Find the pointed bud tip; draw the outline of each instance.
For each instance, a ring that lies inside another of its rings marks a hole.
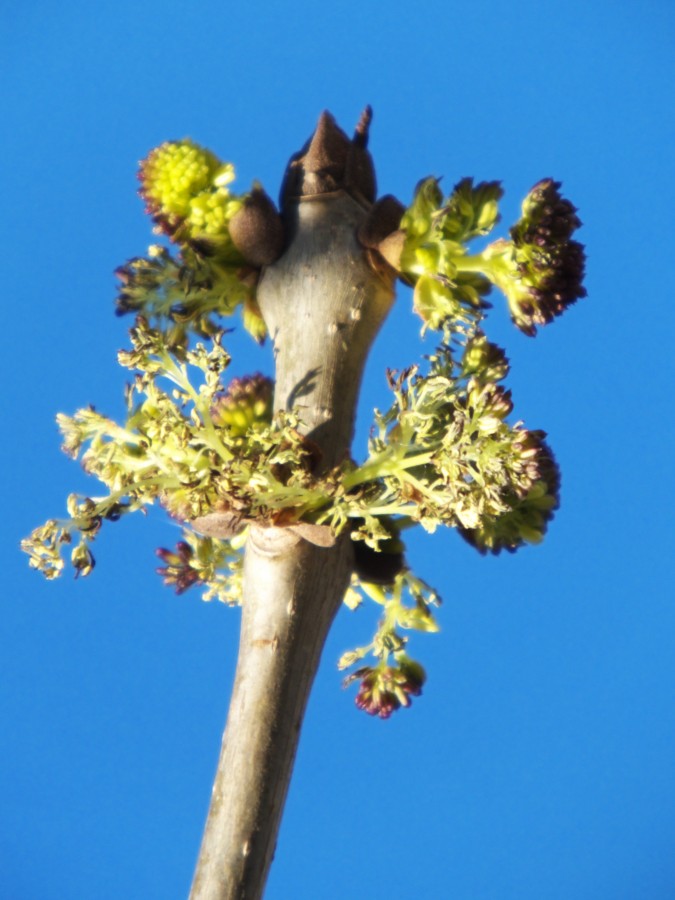
[[[366,105],[362,113],[356,126],[353,141],[356,145],[365,148],[367,146],[369,135],[369,130],[373,115],[373,111],[371,105]]]
[[[335,118],[327,111],[323,111],[319,119],[315,131],[303,160],[303,166],[306,173],[320,172],[327,169],[344,169],[350,143],[348,136],[337,124]]]

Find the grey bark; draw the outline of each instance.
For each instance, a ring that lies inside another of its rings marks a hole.
[[[343,534],[332,548],[315,547],[287,529],[251,527],[246,549],[240,649],[232,698],[207,821],[191,893],[192,900],[257,900],[262,896],[290,779],[305,707],[330,625],[340,605],[354,563],[350,537]],[[371,269],[356,237],[356,230],[366,217],[367,207],[340,190],[302,199],[294,206],[291,239],[283,256],[265,270],[258,289],[258,301],[274,343],[276,362],[275,408],[300,408],[305,430],[321,448],[323,469],[332,467],[349,455],[358,393],[368,351],[393,299],[392,281]]]

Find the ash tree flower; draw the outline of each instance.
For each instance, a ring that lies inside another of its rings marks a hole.
[[[165,565],[156,569],[157,574],[161,576],[167,586],[175,586],[175,592],[180,595],[195,584],[202,581],[198,570],[192,567],[191,563],[193,555],[193,551],[186,541],[179,541],[173,551],[166,548],[158,548],[155,553]]]
[[[527,335],[532,336],[536,333],[536,326],[544,326],[587,293],[582,283],[585,269],[585,253],[581,244],[571,238],[581,224],[574,206],[559,194],[560,183],[545,178],[532,188],[522,205],[522,218],[510,229],[511,241],[496,241],[485,252],[485,258],[490,264],[488,270],[492,281],[505,292],[514,323]]]
[[[410,707],[413,697],[420,696],[426,675],[421,665],[413,660],[401,655],[394,666],[380,665],[376,667],[361,667],[345,680],[345,686],[355,680],[360,680],[360,685],[355,701],[357,707],[370,715],[385,719],[389,718],[397,709]]]
[[[345,455],[337,465],[325,466],[321,447],[307,434],[301,384],[295,405],[277,407],[274,380],[260,373],[228,379],[230,356],[224,345],[233,313],[241,309],[243,324],[258,343],[265,339],[267,328],[257,301],[260,280],[289,244],[285,221],[258,182],[245,195],[231,193],[235,167],[191,140],[166,142],[150,152],[139,167],[140,192],[158,233],[170,239],[119,266],[116,313],[134,315],[129,348],[119,353],[119,362],[129,373],[126,420],[119,424],[89,406],[58,418],[64,450],[100,481],[106,492],[101,497],[69,497],[66,518],[49,520],[22,543],[32,565],[50,579],[62,573],[67,555],[77,574],[88,575],[95,566],[91,546],[103,524],[158,502],[184,530],[174,549],[158,548],[160,577],[180,595],[192,587],[227,603],[241,602],[242,554],[251,526],[285,528],[324,548],[347,534],[353,543],[354,572],[344,600],[351,609],[368,599],[382,610],[372,642],[342,655],[341,669],[374,657],[374,665],[361,665],[346,683],[360,682],[356,706],[383,719],[420,694],[425,672],[405,654],[410,632],[436,632],[437,593],[408,568],[404,537],[409,529],[451,527],[481,553],[510,552],[541,541],[559,504],[560,475],[544,432],[513,419],[514,401],[505,384],[510,364],[503,350],[487,338],[484,326],[494,288],[504,293],[515,325],[530,336],[583,296],[584,249],[573,237],[580,224],[575,207],[560,194],[561,183],[544,178],[529,192],[508,237],[493,238],[504,188],[497,182],[462,178],[446,197],[434,176],[419,181],[408,209],[391,195],[377,199],[365,145],[369,118],[365,113],[351,142],[330,119],[322,119],[314,139],[290,163],[281,198],[307,190],[315,201],[324,188],[333,196],[342,181],[368,212],[354,235],[378,279],[400,280],[413,288],[413,308],[422,320],[422,333],[436,332],[434,351],[402,371],[386,373],[393,400],[385,412],[376,411],[366,456],[360,463]]]
[[[195,896],[214,896],[225,876],[238,896],[261,896],[312,679],[339,602],[354,610],[367,603],[379,611],[371,641],[344,652],[338,663],[348,685],[357,684],[356,707],[383,720],[421,696],[427,673],[408,653],[413,634],[438,632],[439,593],[410,569],[404,542],[408,531],[453,528],[480,553],[509,553],[542,540],[559,505],[560,475],[545,433],[516,417],[506,353],[487,338],[486,320],[493,292],[504,294],[514,324],[530,337],[584,296],[584,248],[573,238],[581,222],[556,180],[544,178],[530,191],[508,236],[495,237],[503,188],[498,181],[459,180],[446,196],[437,177],[420,180],[408,207],[389,194],[378,198],[374,165],[366,145],[372,111],[367,107],[350,139],[325,112],[310,140],[290,159],[282,182],[279,211],[257,181],[246,194],[233,194],[234,167],[191,140],[166,142],[150,152],[139,168],[140,192],[153,223],[156,243],[118,268],[117,314],[133,316],[128,345],[117,357],[127,376],[126,412],[119,423],[90,405],[57,418],[65,451],[101,484],[100,495],[68,497],[64,518],[50,518],[22,542],[31,566],[52,580],[70,563],[76,575],[87,576],[94,570],[93,544],[104,525],[158,503],[182,532],[173,550],[160,546],[158,574],[178,595],[197,589],[204,599],[242,605],[242,635],[229,724],[195,878]],[[365,459],[353,459],[351,444],[357,397],[367,353],[392,305],[397,279],[410,288],[423,337],[433,334],[432,350],[403,369],[384,372],[392,397],[388,408],[375,411]],[[275,380],[259,372],[231,379],[227,338],[237,314],[256,343],[274,341]]]
[[[231,164],[222,162],[211,152],[188,140],[174,142],[166,142],[152,151],[139,167],[140,194],[146,202],[146,209],[161,230],[178,242],[194,242],[225,259],[237,256],[229,235],[228,223],[241,207],[243,200],[230,194],[228,186],[235,178],[234,168]]]
[[[510,229],[511,240],[497,239],[478,254],[470,254],[468,244],[474,239],[488,235],[499,221],[498,202],[503,193],[499,182],[483,182],[474,186],[472,179],[462,179],[444,201],[437,179],[427,179],[419,185],[412,205],[403,218],[401,252],[395,264],[403,277],[412,280],[415,290],[414,307],[429,328],[439,329],[453,320],[460,329],[471,321],[480,319],[486,296],[494,285],[505,294],[514,323],[527,335],[534,336],[537,325],[545,325],[586,294],[582,283],[585,271],[584,247],[571,237],[581,224],[574,206],[559,193],[560,183],[548,178],[536,183],[522,203],[522,218]]]

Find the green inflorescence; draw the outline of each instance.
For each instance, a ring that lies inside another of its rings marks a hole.
[[[468,244],[475,238],[488,236],[499,220],[498,202],[503,193],[499,182],[483,182],[474,186],[472,179],[462,179],[444,200],[438,181],[429,177],[418,185],[413,203],[404,216],[401,225],[406,237],[401,259],[401,270],[414,282],[414,307],[427,326],[434,329],[450,326],[461,331],[480,319],[485,308],[485,298],[494,285],[505,294],[514,324],[530,337],[536,333],[536,326],[548,323],[586,293],[582,283],[585,270],[584,248],[571,237],[580,224],[575,207],[559,193],[560,183],[545,178],[532,188],[522,205],[522,217],[510,230],[511,239],[497,239],[479,253],[470,254]]]
[[[345,681],[360,681],[357,706],[384,719],[420,693],[426,676],[422,667],[407,655],[407,630],[436,631],[437,593],[405,566],[403,532],[419,524],[429,532],[442,525],[453,527],[481,553],[513,552],[523,543],[539,543],[558,504],[559,474],[544,433],[512,420],[513,400],[502,384],[510,367],[503,351],[488,340],[482,329],[488,292],[495,286],[505,292],[515,324],[529,335],[582,295],[583,249],[570,237],[579,223],[573,206],[559,196],[559,184],[545,179],[530,192],[509,240],[499,239],[472,256],[467,244],[489,234],[499,219],[500,184],[463,179],[445,200],[436,179],[422,181],[400,224],[405,236],[400,268],[402,279],[414,286],[414,306],[426,329],[440,332],[435,352],[404,371],[387,373],[393,401],[387,412],[376,411],[366,459],[359,465],[349,460],[329,472],[315,475],[315,448],[304,436],[298,411],[272,413],[272,381],[259,374],[227,381],[226,317],[243,306],[245,323],[257,341],[265,335],[255,298],[258,273],[243,264],[229,238],[227,223],[242,201],[227,193],[234,169],[189,141],[161,145],[141,165],[142,193],[151,215],[177,246],[175,253],[157,244],[119,269],[118,313],[135,313],[130,349],[119,352],[119,363],[131,372],[125,420],[121,425],[90,407],[58,417],[64,450],[104,485],[102,497],[69,496],[65,518],[48,520],[21,543],[33,566],[50,579],[61,574],[67,556],[77,575],[89,575],[95,564],[91,546],[103,524],[158,502],[184,528],[176,549],[159,548],[161,577],[180,594],[199,584],[205,599],[241,602],[241,567],[247,522],[285,526],[305,521],[352,534],[358,563],[344,602],[353,609],[368,597],[383,610],[373,642],[343,655],[339,668],[350,668],[372,654],[376,665],[360,665]],[[230,540],[202,537],[191,527],[192,520],[216,510],[233,514],[242,525]]]
[[[242,259],[234,247],[229,234],[228,223],[237,211],[242,207],[244,198],[231,195],[228,186],[235,178],[234,167],[229,163],[223,163],[211,152],[188,140],[174,142],[166,142],[153,150],[141,164],[139,171],[140,192],[146,203],[147,210],[162,230],[178,241],[197,245],[222,262],[242,263]]]

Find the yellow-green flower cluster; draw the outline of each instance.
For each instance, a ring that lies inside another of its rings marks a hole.
[[[445,199],[435,178],[423,180],[400,224],[390,262],[414,288],[414,304],[426,327],[442,331],[442,341],[424,365],[387,373],[394,400],[386,414],[377,413],[366,460],[360,466],[349,460],[317,477],[317,449],[304,435],[298,410],[272,412],[273,383],[260,374],[223,382],[230,358],[222,343],[226,331],[219,319],[242,304],[245,327],[260,341],[266,330],[254,296],[259,264],[245,265],[230,237],[229,224],[243,200],[228,193],[234,169],[189,140],[160,145],[140,165],[141,192],[156,223],[180,246],[175,258],[166,248],[153,244],[146,258],[134,258],[117,270],[120,286],[116,312],[136,314],[130,349],[119,353],[119,364],[133,371],[124,423],[119,424],[89,407],[58,418],[64,449],[107,488],[104,497],[68,497],[66,518],[49,520],[22,543],[32,565],[50,579],[60,574],[67,554],[77,575],[88,575],[96,564],[90,547],[103,524],[158,501],[184,529],[174,550],[159,548],[161,577],[179,593],[200,585],[206,598],[232,603],[241,601],[242,552],[248,524],[287,526],[300,523],[351,535],[354,545],[354,574],[344,602],[353,609],[367,596],[381,607],[382,616],[371,644],[343,654],[339,668],[353,666],[372,653],[377,665],[360,667],[347,681],[361,680],[357,706],[384,719],[421,692],[425,671],[406,655],[407,631],[436,632],[436,592],[407,569],[402,532],[418,524],[430,532],[441,525],[455,527],[480,553],[507,551],[541,540],[558,502],[560,475],[543,433],[512,422],[512,395],[501,384],[510,369],[506,356],[479,328],[493,285],[505,292],[515,324],[529,335],[583,295],[584,251],[571,237],[579,224],[575,208],[559,194],[559,184],[547,178],[532,189],[508,240],[496,240],[478,253],[469,253],[468,243],[488,236],[499,219],[500,184],[463,179]],[[215,511],[238,522],[230,541],[204,537],[194,532],[195,521]]]
[[[227,186],[234,180],[234,167],[229,163],[222,163],[213,153],[189,140],[167,142],[154,149],[142,162],[139,170],[140,192],[146,202],[147,209],[160,227],[178,243],[191,245],[224,261],[234,264],[242,261],[229,236],[229,221],[242,206],[243,198],[231,195]]]
[[[221,327],[215,316],[231,315],[238,305],[251,303],[251,289],[239,279],[236,271],[226,267],[215,266],[212,258],[205,258],[188,247],[183,248],[180,259],[175,259],[165,247],[151,244],[147,257],[135,257],[117,269],[116,274],[120,283],[116,303],[116,315],[123,315],[129,313],[141,314],[155,329],[161,331],[168,350],[183,358],[188,348],[190,334],[207,339],[216,334]]]
[[[467,246],[474,238],[487,236],[499,220],[498,205],[502,190],[498,182],[485,182],[474,186],[470,179],[463,179],[444,201],[436,179],[427,179],[418,186],[414,199],[400,224],[406,235],[400,266],[402,273],[414,283],[414,307],[428,328],[465,330],[480,320],[486,307],[484,299],[494,285],[505,294],[514,323],[526,334],[533,335],[537,326],[548,323],[586,293],[582,284],[585,265],[584,247],[572,239],[572,234],[580,226],[575,207],[559,193],[560,183],[549,179],[542,180],[530,191],[523,204],[522,217],[510,230],[511,240],[497,239],[478,254],[470,254]]]
[[[556,470],[542,432],[528,431],[520,423],[510,424],[507,420],[512,411],[511,395],[497,382],[506,376],[509,367],[503,352],[479,332],[466,343],[462,360],[455,362],[449,345],[445,342],[430,359],[429,373],[421,375],[415,367],[390,378],[395,400],[391,410],[377,418],[378,431],[371,439],[369,460],[344,476],[344,481],[357,503],[360,489],[367,531],[374,531],[367,518],[393,516],[420,523],[430,531],[442,524],[456,527],[481,550],[513,550],[525,542],[539,540],[558,502]]]
[[[483,516],[474,528],[458,528],[461,535],[482,553],[490,552],[497,555],[503,549],[513,553],[523,541],[534,544],[541,542],[545,534],[549,522],[559,503],[560,477],[559,470],[552,453],[545,441],[545,433],[540,431],[523,432],[519,450],[522,463],[530,469],[530,485],[511,495],[509,509],[497,516]]]
[[[253,419],[244,410],[247,380],[241,378],[230,393],[223,387],[222,376],[230,361],[221,343],[224,332],[213,335],[210,346],[200,344],[179,356],[167,345],[165,333],[152,328],[142,316],[131,330],[132,348],[119,354],[119,362],[136,373],[127,393],[127,419],[121,425],[90,407],[58,419],[64,439],[63,449],[74,458],[82,454],[82,467],[106,486],[108,494],[101,498],[70,498],[67,519],[49,521],[22,543],[34,567],[53,578],[63,570],[62,551],[79,539],[73,563],[81,574],[88,574],[94,564],[88,550],[104,519],[112,519],[159,501],[175,519],[187,523],[212,511],[230,511],[263,524],[291,523],[324,506],[339,487],[336,477],[319,483],[312,477],[313,455],[298,430],[299,420],[292,414],[279,414],[273,422],[268,418],[270,386],[260,375],[249,382],[260,391],[253,399]],[[201,566],[199,579],[218,597],[222,592],[214,575],[205,578]],[[234,410],[222,400],[229,396],[239,397]],[[242,429],[242,416],[258,427]],[[193,384],[195,369],[201,376],[202,384]],[[229,425],[228,415],[237,412]]]
[[[412,205],[405,213],[401,225],[406,237],[400,263],[402,272],[414,283],[414,308],[427,326],[437,330],[448,324],[455,330],[462,330],[479,320],[485,306],[484,299],[492,286],[481,272],[464,270],[463,263],[468,252],[466,244],[474,238],[488,234],[498,220],[498,201],[503,194],[499,182],[484,182],[474,185],[472,179],[464,179],[458,183],[450,196],[444,200],[437,180],[429,177],[418,185]]]
[[[164,143],[152,150],[140,164],[139,177],[141,184],[141,192],[148,205],[148,211],[154,215],[173,216],[182,220],[188,216],[193,199],[212,187],[216,178],[223,175],[230,181],[233,177],[232,166],[224,165],[212,152],[186,139],[182,141]]]

